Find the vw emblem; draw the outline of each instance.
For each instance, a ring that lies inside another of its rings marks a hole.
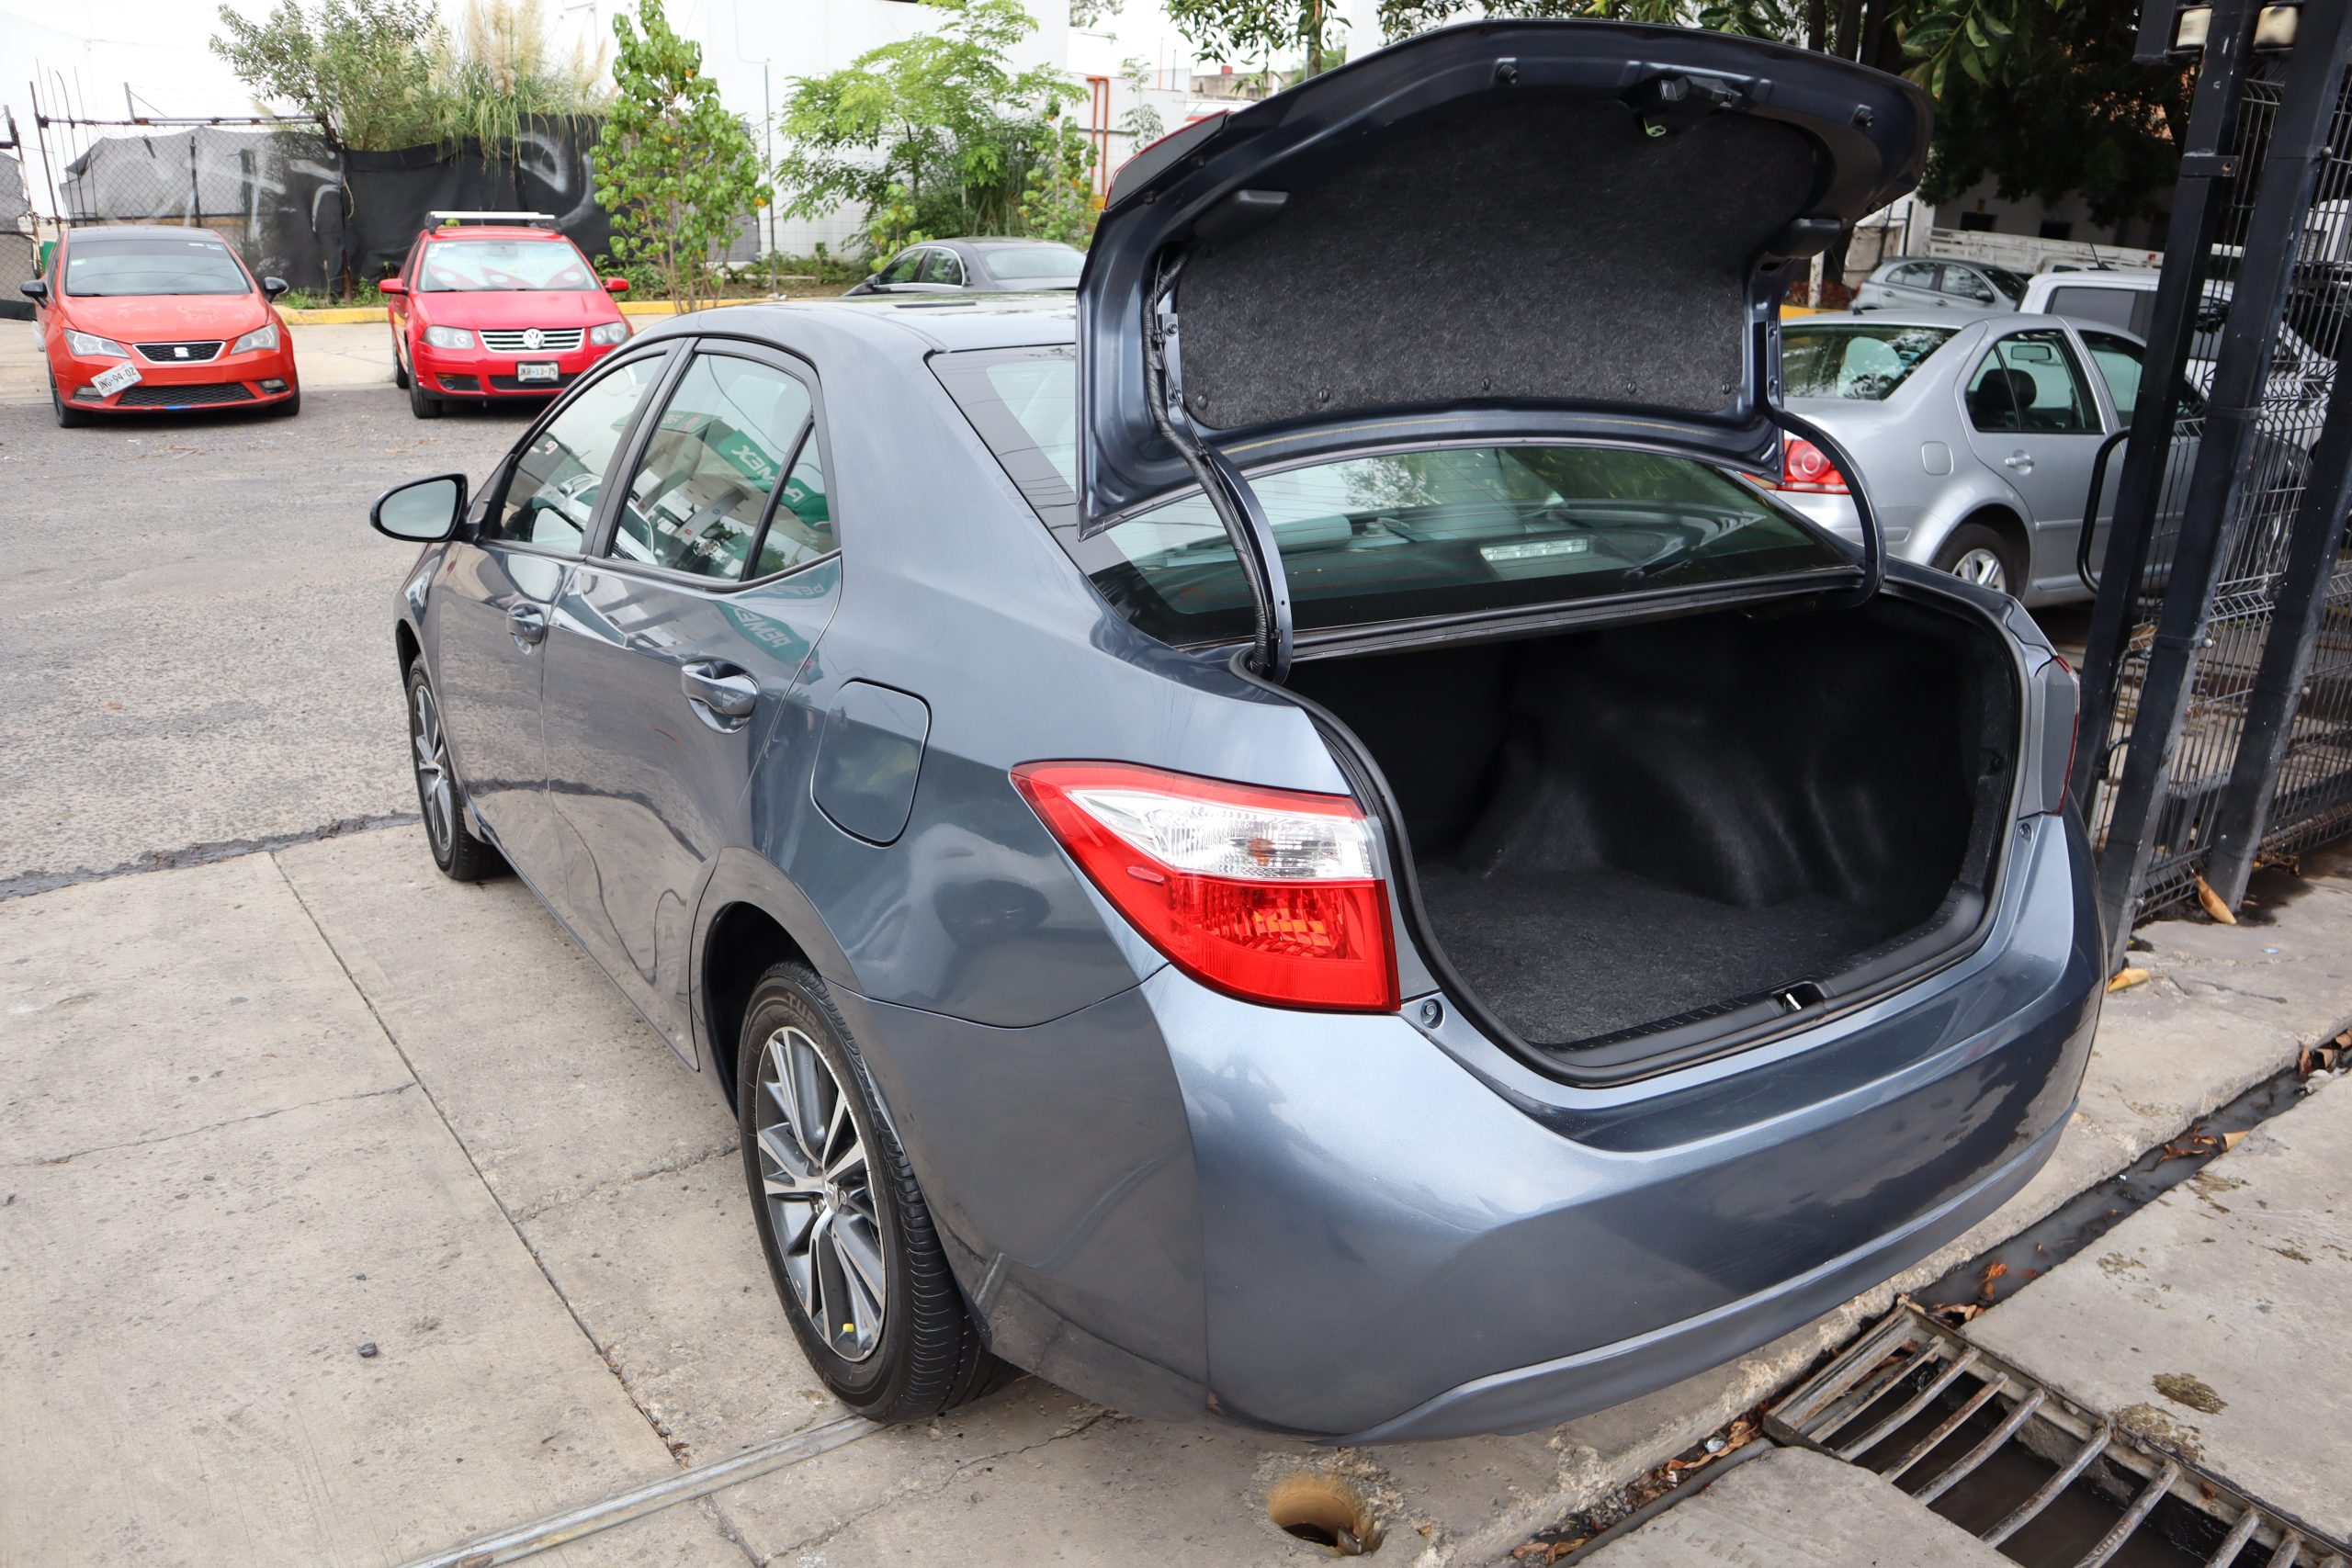
[[[537,328],[526,329],[522,336],[524,346],[528,350],[537,351],[542,348],[545,340],[542,331]]]

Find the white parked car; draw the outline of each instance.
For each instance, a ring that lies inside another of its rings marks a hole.
[[[1859,312],[1875,309],[1998,310],[2017,310],[2027,288],[2027,276],[2011,269],[1957,258],[1898,257],[1883,262],[1857,290],[1850,309]]]

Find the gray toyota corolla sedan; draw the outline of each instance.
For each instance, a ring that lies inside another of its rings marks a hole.
[[[398,594],[396,635],[428,844],[454,877],[509,863],[741,1120],[745,1178],[786,1319],[831,1389],[878,1418],[935,1413],[1020,1366],[1129,1412],[1366,1441],[1532,1428],[1638,1394],[1767,1340],[1929,1253],[2016,1192],[2047,1157],[2072,1105],[2101,994],[2082,827],[2064,807],[2075,683],[2015,601],[1883,558],[1868,509],[1849,547],[1764,492],[1784,426],[1843,450],[1775,405],[1776,304],[1792,267],[1914,180],[1928,135],[1925,101],[1896,79],[1750,39],[1600,23],[1490,22],[1421,36],[1157,143],[1117,176],[1077,298],[765,305],[701,313],[648,333],[570,391],[478,488],[449,475],[389,492],[376,525],[427,545]]]

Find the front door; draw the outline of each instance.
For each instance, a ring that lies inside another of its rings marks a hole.
[[[833,575],[798,570],[833,551],[810,384],[786,356],[747,347],[706,345],[678,377],[659,416],[639,437],[601,548],[579,564],[555,608],[545,707],[552,799],[562,818],[564,867],[559,905],[573,930],[650,1018],[690,1060],[687,992],[692,917],[713,860],[725,846],[752,844],[748,794],[753,762],[831,609]]]
[[[587,536],[604,478],[664,359],[657,354],[615,367],[559,408],[514,457],[503,491],[489,500],[473,536],[453,545],[433,598],[438,618],[435,676],[454,765],[472,805],[512,864],[544,889],[544,872],[555,863],[543,797],[546,776],[540,707],[547,640],[554,604]]]
[[[2008,333],[1995,340],[1970,378],[1964,395],[1969,444],[1976,457],[2007,482],[2023,504],[2033,550],[2028,571],[2031,581],[2056,586],[2074,580],[2075,557],[2091,470],[2104,433],[2098,406],[2064,330],[2055,325]],[[2008,592],[2022,594],[2029,584],[2012,583]]]

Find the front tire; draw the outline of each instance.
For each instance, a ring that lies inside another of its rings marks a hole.
[[[407,684],[408,714],[413,764],[429,850],[436,866],[448,878],[462,883],[479,882],[495,874],[503,863],[496,851],[471,832],[467,823],[463,793],[451,764],[445,730],[435,694],[420,660],[410,668]]]
[[[986,1351],[949,1269],[922,1194],[843,1020],[817,974],[789,960],[768,968],[750,997],[738,1045],[738,1101],[745,1174],[759,1238],[786,1314],[810,1364],[835,1395],[860,1416],[887,1423],[924,1419],[989,1392],[1018,1373]]]
[[[1933,567],[1973,584],[2018,597],[2027,585],[2024,569],[2012,544],[1995,529],[1981,524],[1965,524],[1953,530],[1933,556]]]
[[[398,334],[394,333],[392,342],[392,367],[393,380],[397,389],[409,389],[412,384],[410,375],[401,355]]]
[[[49,382],[49,389],[56,423],[62,428],[81,428],[92,423],[92,417],[87,411],[74,406],[62,398],[52,374]]]
[[[426,393],[419,381],[412,377],[408,384],[409,396],[413,415],[419,419],[432,419],[439,417],[446,411],[442,400]]]

